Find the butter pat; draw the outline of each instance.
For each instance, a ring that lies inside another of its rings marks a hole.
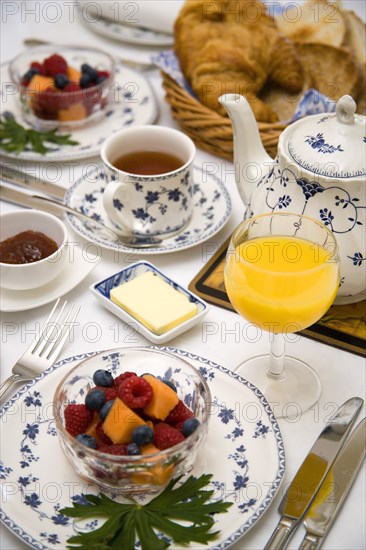
[[[134,279],[117,287],[113,288],[110,292],[110,299],[115,303],[134,317],[151,331],[159,335],[163,334],[196,315],[198,311],[197,305],[190,302],[187,297],[176,290],[170,285],[150,271],[147,271]]]

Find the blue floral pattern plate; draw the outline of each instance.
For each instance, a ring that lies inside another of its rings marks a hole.
[[[18,155],[4,151],[0,147],[0,153],[7,157],[20,160],[45,162],[52,161],[62,161],[89,158],[99,155],[102,143],[112,134],[126,127],[136,125],[151,124],[155,122],[158,112],[155,97],[149,82],[142,74],[124,66],[117,65],[115,71],[115,81],[113,85],[113,99],[109,104],[102,118],[94,123],[82,128],[73,130],[70,137],[79,143],[75,146],[65,145],[57,145],[47,144],[51,149],[48,153],[42,155],[31,150],[25,150]],[[1,65],[0,79],[3,84],[0,93],[0,98],[2,106],[1,112],[8,112],[13,114],[20,124],[24,124],[20,110],[19,100],[14,93],[13,85],[9,76],[8,63]]]
[[[129,25],[101,18],[102,17],[97,17],[92,19],[81,18],[82,22],[91,30],[98,34],[107,38],[116,40],[122,42],[144,46],[157,46],[161,47],[166,46],[172,46],[174,42],[173,34],[163,33],[142,27]]]
[[[162,254],[182,250],[198,245],[215,235],[227,223],[231,210],[231,201],[225,186],[216,176],[204,173],[199,167],[194,167],[193,178],[194,183],[193,190],[193,214],[190,222],[180,233],[166,239],[160,246],[143,249],[143,254]],[[103,206],[103,194],[106,183],[104,173],[101,167],[94,168],[77,181],[67,192],[65,198],[66,205],[80,211],[112,229],[113,225],[109,222]],[[70,223],[75,231],[85,238],[99,245],[104,248],[126,252],[141,254],[141,249],[124,246],[108,234],[85,221],[70,214],[66,214]]]
[[[278,424],[268,403],[257,388],[236,374],[207,359],[175,348],[160,347],[165,350],[183,357],[199,370],[209,384],[213,400],[208,436],[202,456],[193,473],[200,476],[203,472],[213,474],[212,486],[215,490],[212,499],[224,499],[234,503],[227,514],[222,514],[216,518],[215,529],[220,531],[218,539],[209,546],[197,544],[187,546],[187,550],[225,550],[250,529],[263,515],[272,501],[283,479],[285,468],[284,446]],[[83,502],[85,493],[97,493],[96,488],[79,478],[61,451],[52,415],[52,402],[55,387],[64,375],[65,368],[70,368],[92,353],[62,360],[25,386],[1,408],[1,440],[7,442],[2,447],[0,466],[0,478],[3,484],[3,504],[0,518],[5,526],[32,548],[40,550],[66,549],[66,540],[75,533],[73,520],[61,514],[59,510],[73,502]],[[118,364],[123,353],[110,350],[103,357],[105,368],[113,370]],[[98,520],[82,523],[83,530],[94,530]],[[172,543],[171,550],[178,550],[178,546]]]

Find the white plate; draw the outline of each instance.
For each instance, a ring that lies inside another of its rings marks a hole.
[[[223,183],[214,175],[205,174],[205,179],[203,183],[203,171],[198,167],[194,167],[194,205],[192,218],[188,226],[180,233],[164,240],[162,244],[156,247],[143,249],[126,247],[103,231],[77,217],[67,214],[67,218],[75,231],[83,237],[105,248],[131,253],[148,255],[169,253],[193,247],[205,241],[217,233],[227,223],[231,210],[231,203],[229,195]],[[104,210],[102,197],[105,186],[105,177],[101,167],[90,171],[82,176],[68,191],[65,196],[65,204],[86,214],[112,229],[112,225],[109,221]]]
[[[225,499],[234,503],[228,513],[215,516],[215,529],[220,531],[219,537],[212,545],[204,546],[199,544],[189,545],[187,550],[224,550],[249,530],[263,515],[272,501],[282,481],[285,469],[285,461],[282,437],[276,420],[267,402],[259,390],[236,374],[209,360],[175,348],[162,347],[166,350],[185,358],[200,371],[209,384],[213,398],[212,409],[208,436],[198,470],[194,474],[213,473],[212,485],[216,490],[212,498]],[[0,411],[1,439],[7,443],[1,447],[0,476],[3,481],[3,504],[0,519],[11,531],[31,547],[40,550],[66,548],[66,540],[75,533],[72,520],[58,513],[60,508],[71,505],[71,499],[81,501],[85,492],[97,494],[96,488],[84,482],[78,477],[60,449],[52,416],[52,403],[55,387],[65,373],[65,368],[69,369],[82,359],[93,354],[86,354],[61,361],[21,389]],[[120,361],[120,354],[110,349],[103,357],[106,368],[112,369]],[[95,523],[91,519],[85,527],[89,530],[95,528]],[[172,550],[180,548],[172,543]]]
[[[18,291],[0,288],[0,311],[7,312],[13,312],[29,310],[49,303],[68,292],[78,285],[94,268],[100,262],[100,257],[84,250],[78,246],[74,246],[70,249],[70,261],[66,263],[57,277],[52,281],[46,285],[35,289],[23,291]]]
[[[110,103],[104,114],[103,118],[88,126],[69,132],[62,132],[71,134],[71,138],[80,144],[74,146],[66,145],[61,146],[49,144],[52,150],[44,155],[30,151],[24,151],[18,155],[7,152],[0,148],[0,154],[10,158],[32,161],[63,161],[98,156],[102,145],[106,138],[124,127],[154,123],[158,112],[155,97],[148,80],[140,73],[121,65],[117,65],[113,87],[114,101]],[[2,89],[0,90],[1,112],[11,112],[22,125],[28,125],[23,121],[18,97],[14,92],[8,70],[9,64],[1,65],[1,75]]]
[[[130,265],[117,273],[111,276],[91,285],[90,288],[94,295],[107,309],[127,323],[135,330],[139,333],[144,335],[148,340],[156,344],[162,344],[185,332],[197,324],[208,313],[209,307],[203,300],[165,275],[155,266],[149,262],[141,261]],[[130,281],[146,272],[151,272],[167,283],[181,294],[185,296],[190,302],[195,304],[197,308],[197,313],[192,317],[160,335],[153,332],[129,313],[112,301],[110,297],[110,291],[114,288]]]
[[[174,42],[173,35],[156,31],[143,27],[139,27],[115,22],[99,17],[91,20],[81,17],[82,22],[92,31],[102,36],[122,42],[139,45],[156,46],[172,46]]]

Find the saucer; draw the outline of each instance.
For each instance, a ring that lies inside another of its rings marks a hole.
[[[104,37],[122,42],[139,45],[156,46],[160,47],[165,46],[172,46],[174,42],[174,38],[172,34],[163,33],[142,27],[134,26],[121,23],[118,23],[99,17],[92,21],[82,18],[82,21],[88,29]]]
[[[137,125],[151,124],[155,122],[158,112],[155,97],[148,80],[140,73],[122,65],[117,65],[115,71],[115,81],[113,85],[113,95],[118,96],[116,100],[110,103],[102,118],[88,126],[65,133],[70,133],[72,139],[78,142],[76,146],[64,145],[54,145],[51,151],[43,155],[30,150],[25,150],[19,154],[9,153],[0,148],[0,155],[19,160],[48,162],[49,161],[64,161],[98,156],[102,145],[106,138],[125,127]],[[0,95],[3,105],[1,112],[11,112],[21,124],[26,125],[22,120],[19,102],[13,91],[9,73],[9,63],[1,65],[0,80],[4,83]],[[47,145],[52,148],[52,143]]]
[[[0,290],[0,311],[5,312],[16,312],[28,310],[42,306],[51,302],[62,296],[77,286],[94,268],[99,263],[100,259],[99,255],[94,255],[88,251],[86,255],[84,250],[78,246],[73,246],[70,250],[70,256],[72,253],[72,259],[65,264],[56,278],[46,285],[35,289],[23,291],[19,291],[2,288]]]
[[[169,253],[193,247],[209,239],[222,229],[228,220],[231,210],[231,201],[228,193],[223,183],[215,175],[205,174],[205,181],[201,184],[203,180],[203,170],[195,165],[193,177],[195,183],[193,187],[194,198],[193,214],[190,222],[180,233],[166,239],[159,246],[143,249],[123,246],[119,241],[109,237],[103,229],[99,230],[95,226],[67,213],[67,219],[77,233],[88,240],[96,243],[104,248],[124,252],[148,255]],[[74,209],[81,211],[85,214],[112,229],[114,229],[104,210],[102,197],[106,185],[104,171],[99,167],[83,175],[68,191],[65,196],[65,204]]]

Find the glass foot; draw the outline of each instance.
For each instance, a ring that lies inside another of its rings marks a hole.
[[[285,361],[285,368],[281,378],[271,376],[268,372],[270,361],[270,355],[261,355],[245,361],[236,367],[235,372],[256,386],[264,395],[271,407],[276,418],[300,418],[302,414],[318,401],[321,393],[321,384],[318,376],[312,368],[301,360],[291,357],[286,356]]]

